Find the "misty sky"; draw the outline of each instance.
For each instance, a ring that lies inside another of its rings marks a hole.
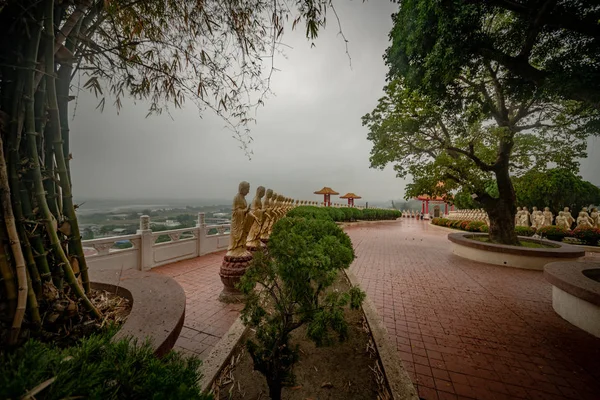
[[[398,6],[387,1],[376,0],[366,1],[337,1],[337,7],[352,58],[351,68],[333,16],[312,49],[300,30],[286,33],[283,41],[292,48],[285,49],[286,58],[278,56],[275,66],[281,70],[274,75],[271,88],[275,93],[257,113],[257,124],[252,126],[252,160],[248,159],[219,117],[207,112],[200,119],[198,109],[190,101],[183,110],[173,110],[171,119],[167,115],[145,118],[147,106],[143,103],[126,102],[119,115],[108,105],[102,114],[96,110],[97,100],[89,94],[80,91],[71,132],[73,186],[76,198],[131,199],[221,199],[234,197],[239,180],[251,182],[251,198],[257,185],[262,185],[294,198],[316,200],[321,198],[311,193],[327,185],[342,194],[351,191],[363,196],[363,201],[382,201],[403,198],[406,181],[396,178],[391,166],[384,171],[369,169],[370,142],[366,140],[367,129],[361,125],[361,116],[373,109],[382,93],[386,71],[382,56],[388,44],[388,34],[392,26],[391,15]],[[589,158],[582,162],[581,176],[600,186],[600,140],[593,137],[588,148]]]

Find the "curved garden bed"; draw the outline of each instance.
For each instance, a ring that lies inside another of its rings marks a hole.
[[[91,269],[90,274],[92,287],[118,294],[128,299],[133,306],[127,319],[113,339],[117,340],[127,337],[131,337],[141,343],[149,339],[153,346],[155,355],[162,357],[172,349],[180,333],[184,323],[186,299],[184,291],[176,281],[169,277],[149,272],[143,272],[135,270],[103,270]]]
[[[461,257],[476,261],[497,265],[527,269],[542,270],[546,264],[557,261],[564,260],[569,260],[573,261],[585,256],[585,251],[563,243],[534,239],[526,237],[519,237],[520,241],[534,243],[547,246],[542,248],[535,248],[520,246],[503,245],[499,244],[480,241],[473,239],[486,237],[488,234],[480,233],[461,232],[448,234],[448,238],[453,244],[453,253]]]
[[[544,275],[547,281],[552,284],[552,299],[553,309],[563,318],[574,325],[597,337],[600,337],[600,262],[554,262],[545,266]]]

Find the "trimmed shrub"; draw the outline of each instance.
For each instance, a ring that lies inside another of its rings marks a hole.
[[[569,231],[564,228],[559,227],[554,225],[546,226],[540,227],[536,232],[543,237],[545,237],[550,240],[557,241],[561,241],[569,235]]]
[[[489,226],[488,228],[487,224],[483,224],[483,225],[479,227],[479,231],[485,233],[489,233]]]
[[[600,239],[600,229],[591,227],[578,227],[572,231],[572,235],[571,236],[583,242],[587,245],[593,246],[597,246]]]
[[[486,225],[484,221],[472,221],[467,224],[465,229],[470,232],[480,232],[481,230],[480,231],[481,226]]]
[[[516,234],[519,236],[529,236],[529,237],[534,235],[536,231],[535,228],[523,226],[516,226],[515,229]]]
[[[459,226],[461,230],[466,230],[467,226],[469,225],[470,221],[461,221],[460,226]]]

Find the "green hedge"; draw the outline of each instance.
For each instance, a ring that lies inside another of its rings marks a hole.
[[[584,244],[592,246],[598,246],[600,239],[600,229],[595,228],[591,227],[578,227],[571,232],[571,236],[583,242]]]
[[[373,208],[365,209],[361,209],[350,207],[344,207],[340,208],[334,207],[299,206],[289,211],[286,216],[294,218],[294,217],[312,219],[316,219],[329,220],[337,222],[348,222],[362,220],[393,220],[402,216],[401,212],[397,210],[377,209]]]
[[[209,400],[212,396],[201,394],[199,383],[200,375],[198,371],[201,361],[194,357],[186,357],[177,352],[171,352],[161,359],[154,356],[152,347],[147,344],[136,344],[127,339],[116,342],[111,341],[115,328],[83,339],[71,347],[61,348],[35,340],[30,340],[21,347],[13,350],[0,352],[0,398],[4,399],[8,398],[17,399],[46,380],[54,378],[53,382],[34,397],[39,400],[75,398],[96,399],[186,399]]]
[[[536,231],[539,235],[553,241],[562,241],[566,237],[570,235],[570,233],[567,229],[559,227],[554,225],[546,226],[541,227]]]

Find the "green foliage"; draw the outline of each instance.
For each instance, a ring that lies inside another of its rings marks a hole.
[[[534,2],[482,1],[443,2],[435,0],[403,0],[394,19],[394,27],[390,35],[392,43],[385,56],[392,77],[400,75],[408,77],[410,85],[441,96],[451,96],[457,79],[465,69],[472,70],[478,67],[477,60],[485,59],[499,62],[511,74],[510,91],[517,93],[536,90],[545,93],[583,102],[597,109],[600,99],[597,83],[600,78],[600,73],[598,69],[600,42],[597,32],[600,12],[595,1]]]
[[[521,226],[516,226],[515,229],[516,234],[519,236],[528,236],[528,237],[532,236],[536,233],[536,229],[531,227]]]
[[[287,217],[295,217],[325,220],[337,222],[348,222],[362,220],[391,220],[396,219],[402,216],[401,212],[397,210],[379,209],[361,209],[350,207],[341,207],[343,208],[329,207],[300,206],[289,211]]]
[[[567,229],[553,225],[544,226],[537,229],[536,233],[541,236],[550,240],[557,241],[562,241],[565,237],[569,236],[569,232]]]
[[[486,226],[487,227],[486,223],[483,221],[471,221],[465,226],[465,230],[466,230],[470,232],[481,232],[481,228],[482,226]]]
[[[136,344],[127,339],[116,342],[111,341],[114,329],[82,339],[74,346],[62,349],[32,339],[13,351],[0,353],[0,398],[19,398],[38,385],[51,378],[55,378],[54,382],[34,397],[40,400],[75,398],[98,399],[209,399],[213,397],[200,394],[198,369],[202,361],[194,357],[184,357],[181,353],[171,352],[161,359],[156,358],[151,347],[147,344]]]
[[[247,347],[257,370],[267,377],[271,398],[279,398],[282,386],[293,382],[292,367],[298,358],[298,350],[289,343],[289,336],[292,331],[307,323],[308,337],[318,345],[327,345],[334,342],[334,336],[343,341],[347,335],[347,325],[343,312],[344,307],[359,308],[365,294],[355,286],[346,293],[329,289],[339,275],[340,271],[349,267],[355,256],[350,238],[334,222],[324,219],[312,218],[284,217],[275,224],[270,239],[267,253],[258,252],[241,280],[239,287],[247,297],[244,308],[241,313],[243,322],[255,330],[257,339],[248,341]]]
[[[537,31],[529,37],[524,32],[537,29],[538,18],[543,21],[544,12],[516,14],[483,2],[444,2],[436,0],[407,0],[401,2],[391,34],[392,44],[385,54],[390,69],[385,93],[374,110],[362,118],[369,130],[368,139],[374,142],[370,160],[372,168],[382,168],[391,163],[401,178],[411,174],[413,182],[407,186],[406,197],[458,190],[477,195],[477,201],[487,211],[491,221],[490,238],[498,243],[515,244],[517,240],[512,231],[516,206],[511,178],[532,169],[542,171],[553,165],[573,171],[577,170],[580,158],[585,155],[587,136],[597,134],[600,123],[600,111],[597,100],[590,108],[570,99],[562,98],[551,90],[542,90],[530,81],[523,80],[506,60],[523,62],[519,54],[520,43],[527,42],[525,58],[542,48],[552,54],[562,54],[563,47],[581,52],[581,46],[559,40],[552,46],[536,48],[537,41],[551,42],[557,35],[542,35]],[[598,59],[597,47],[600,42],[595,42],[593,51],[578,59],[587,62]],[[533,64],[540,68],[547,56],[541,52]],[[511,57],[496,57],[490,47],[501,54],[506,53]],[[585,7],[592,15],[599,14],[596,9]],[[593,69],[598,75],[598,69],[588,64],[586,70]],[[536,24],[530,23],[531,16],[536,14]],[[443,189],[437,184],[444,181]]]
[[[576,175],[568,170],[555,168],[545,171],[532,170],[519,177],[514,179],[515,190],[518,204],[524,206],[531,208],[534,206],[541,207],[548,206],[555,215],[565,207],[569,207],[572,210],[579,210],[592,204],[600,204],[600,188]]]
[[[592,246],[598,246],[600,239],[600,229],[592,227],[578,227],[571,232],[571,236],[583,242],[584,244]]]

